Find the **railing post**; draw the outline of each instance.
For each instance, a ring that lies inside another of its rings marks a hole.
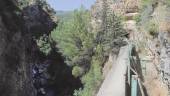
[[[129,43],[129,48],[128,46],[129,51],[128,62],[127,66],[128,68],[128,82],[131,87],[131,55],[132,45],[133,44]]]
[[[137,96],[138,94],[138,81],[137,77],[138,79],[137,75],[132,75],[131,86],[131,96]]]

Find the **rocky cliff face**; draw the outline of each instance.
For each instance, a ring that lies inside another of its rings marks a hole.
[[[26,55],[26,53],[30,53],[30,51],[31,50],[27,49],[31,42],[31,39],[26,38],[26,36],[22,33],[24,33],[23,28],[24,30],[23,24],[22,26],[24,20],[22,19],[21,15],[18,15],[14,12],[19,12],[17,7],[11,1],[7,0],[3,0],[2,2],[1,0],[0,11],[1,9],[0,18],[0,32],[1,36],[0,51],[1,54],[0,59],[0,67],[1,65],[0,72],[1,70],[0,75],[1,79],[0,80],[0,91],[2,96],[28,96],[28,92],[29,93],[33,96],[34,96],[35,93],[33,89],[34,89],[32,85],[26,85],[30,83],[31,83],[30,78],[30,70],[26,68],[29,67],[30,67],[29,63],[29,55]]]
[[[35,58],[34,60],[35,53],[33,53],[36,49],[36,45],[34,41],[33,42],[33,37],[37,37],[45,33],[47,33],[51,31],[56,25],[50,17],[48,13],[44,11],[43,10],[39,5],[35,5],[29,6],[25,8],[22,10],[19,9],[16,2],[13,2],[16,0],[1,0],[0,3],[0,55],[0,90],[1,96],[36,96],[36,91],[32,83],[31,67],[34,62]]]
[[[164,5],[163,11],[166,13],[161,15],[162,19],[160,17],[159,20],[160,21],[159,24],[160,22],[159,28],[159,30],[160,28],[158,37],[160,44],[160,66],[159,66],[162,79],[163,82],[167,85],[168,85],[169,90],[170,88],[170,38],[169,40],[170,34],[170,26],[169,28],[170,20],[169,7],[165,7]]]
[[[138,13],[133,14],[127,13],[127,18],[130,22],[127,23],[128,27],[132,23],[136,25],[130,29],[135,29],[135,31],[131,30],[128,29],[130,34],[131,39],[134,43],[137,48],[141,61],[142,70],[144,78],[144,83],[143,83],[149,96],[158,96],[168,96],[168,89],[166,85],[170,86],[169,85],[170,76],[169,73],[169,41],[168,39],[170,35],[169,34],[169,24],[169,17],[167,13],[169,12],[168,9],[167,4],[163,4],[163,1],[159,0],[153,0],[155,1],[145,2],[146,3],[140,2],[141,3],[138,8],[140,8],[140,11],[135,11]],[[129,18],[131,16],[134,18]],[[162,80],[159,79],[161,78]]]

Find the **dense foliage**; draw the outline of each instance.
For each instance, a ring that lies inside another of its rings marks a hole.
[[[122,28],[119,18],[117,18],[111,10],[106,6],[103,8],[102,13],[102,20],[103,18],[102,23],[99,30],[95,32],[91,32],[91,27],[92,25],[90,23],[91,19],[89,11],[88,11],[83,8],[78,9],[80,10],[75,10],[72,18],[68,20],[60,21],[57,28],[51,33],[51,36],[53,40],[57,42],[57,46],[55,47],[59,48],[59,52],[62,53],[63,57],[65,57],[65,62],[70,66],[73,68],[72,73],[75,77],[80,78],[84,86],[78,90],[75,90],[74,96],[92,96],[96,93],[95,92],[100,85],[102,80],[102,66],[111,51],[112,51],[113,47],[120,47],[122,42],[122,38],[126,33]]]
[[[90,28],[89,24],[90,20],[90,16],[89,12],[82,8],[80,10],[76,10],[72,19],[69,20],[64,22],[61,21],[59,25],[52,33],[52,38],[59,43],[57,43],[57,47],[61,50],[59,50],[63,55],[66,59],[66,62],[68,65],[73,67],[72,74],[76,77],[81,77],[82,79],[82,83],[84,84],[84,88],[79,90],[75,91],[75,96],[90,96],[94,91],[101,80],[102,77],[101,72],[101,67],[100,62],[97,57],[98,53],[94,51],[95,47],[94,49],[95,42],[94,44],[94,34],[88,29]],[[96,49],[96,51],[98,50],[100,49]],[[99,82],[95,82],[98,81],[100,81]]]
[[[93,45],[92,46],[93,39],[93,34],[89,32],[88,31],[88,23],[90,19],[89,14],[86,10],[82,9],[75,11],[74,14],[73,18],[65,22],[63,22],[61,21],[57,28],[52,32],[52,38],[58,42],[57,46],[60,50],[60,51],[66,59],[67,64],[71,66],[77,65],[82,66],[88,65],[88,64],[90,60],[88,60],[90,55],[93,53],[88,50],[92,49]],[[83,63],[85,64],[80,64]],[[85,61],[87,62],[84,62]]]

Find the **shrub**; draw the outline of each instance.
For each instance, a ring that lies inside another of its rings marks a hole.
[[[137,15],[132,18],[138,23],[141,21],[141,15]]]
[[[154,37],[157,37],[158,35],[158,28],[159,26],[152,20],[151,20],[148,25],[149,28],[148,29],[150,35]]]
[[[78,77],[82,76],[84,73],[84,72],[83,68],[79,67],[80,66],[77,66],[73,67],[73,68],[72,72],[73,76]]]
[[[82,89],[80,88],[79,90],[75,90],[74,95],[75,96],[91,96],[95,95],[95,92],[100,85],[102,80],[102,74],[101,69],[102,69],[100,65],[101,62],[95,59],[92,60],[92,65],[88,73],[84,75],[82,79],[82,83],[84,84],[84,88]]]
[[[42,52],[46,55],[51,51],[51,47],[50,42],[48,36],[44,35],[45,36],[42,36],[37,40],[36,41],[37,44],[41,52]]]
[[[18,4],[21,9],[28,6],[29,4],[29,0],[18,0],[19,4]]]

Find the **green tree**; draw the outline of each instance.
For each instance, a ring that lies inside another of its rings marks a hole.
[[[121,45],[122,41],[122,38],[124,38],[124,35],[127,34],[125,30],[123,28],[121,22],[121,18],[119,18],[114,14],[113,9],[112,11],[109,7],[109,5],[107,1],[102,1],[104,2],[103,4],[103,8],[101,12],[102,16],[102,24],[101,24],[99,32],[98,31],[95,39],[95,42],[96,40],[97,44],[101,44],[99,45],[103,46],[103,48],[104,52],[108,53],[112,48],[116,46],[120,46]],[[120,44],[116,43],[119,42]]]
[[[82,8],[79,9],[74,11],[74,16],[69,20],[60,21],[60,22],[57,28],[52,32],[51,36],[57,43],[57,48],[59,48],[59,52],[61,52],[66,59],[66,63],[69,65],[73,67],[72,74],[76,77],[80,77],[83,84],[83,88],[78,89],[80,90],[75,90],[74,96],[93,96],[97,89],[99,87],[102,80],[102,66],[106,59],[106,58],[111,51],[111,49],[115,47],[115,46],[119,46],[122,42],[122,38],[126,33],[123,29],[121,25],[120,19],[116,16],[115,15],[112,10],[108,7],[107,3],[103,0],[105,4],[103,6],[101,18],[102,23],[98,32],[90,32],[90,19],[91,21],[90,15],[88,11]]]
[[[74,15],[72,19],[69,20],[64,22],[60,21],[59,25],[52,33],[52,38],[58,42],[57,45],[57,46],[60,50],[60,51],[66,59],[68,64],[73,65],[79,65],[77,64],[72,64],[75,62],[72,60],[84,60],[82,59],[77,58],[77,56],[84,57],[86,57],[83,54],[87,50],[92,47],[93,47],[93,34],[88,31],[89,21],[90,23],[90,17],[89,12],[82,8],[78,10],[76,10],[74,11]]]

